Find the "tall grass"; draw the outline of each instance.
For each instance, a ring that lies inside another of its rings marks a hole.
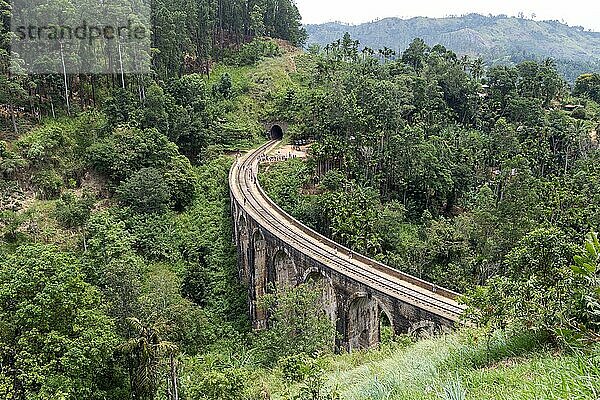
[[[467,392],[463,387],[460,379],[457,376],[457,378],[448,382],[444,387],[442,396],[441,396],[443,400],[465,400],[467,396]]]
[[[502,400],[545,399],[600,400],[600,348],[578,353],[561,353],[547,346],[545,336],[537,334],[508,335],[500,332],[488,337],[472,332],[468,334],[458,334],[424,341],[389,352],[382,359],[364,354],[338,356],[336,361],[330,365],[329,385],[341,388],[339,398],[353,400],[379,399],[394,400],[414,400],[427,399],[436,400],[495,399]],[[361,360],[365,361],[363,365],[353,366]]]

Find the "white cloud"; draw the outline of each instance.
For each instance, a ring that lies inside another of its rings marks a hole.
[[[428,0],[394,1],[390,0],[295,0],[303,17],[303,23],[319,23],[335,21],[341,21],[355,24],[387,17],[402,17],[406,18],[418,16],[441,17],[452,15],[460,15],[473,12],[484,14],[498,14],[517,15],[521,12],[529,18],[534,14],[536,20],[556,20],[563,21],[571,25],[580,25],[596,31],[600,31],[600,7],[596,1],[588,0],[465,0],[458,1]]]

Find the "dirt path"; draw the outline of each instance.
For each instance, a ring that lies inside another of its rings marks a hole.
[[[295,148],[295,146],[289,145],[283,145],[275,148],[270,151],[267,155],[268,157],[272,157],[276,159],[270,161],[283,161],[290,158],[299,158],[303,159],[307,158],[307,146],[303,146],[299,148]]]

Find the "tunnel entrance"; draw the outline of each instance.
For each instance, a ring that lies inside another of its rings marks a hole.
[[[270,131],[270,138],[273,140],[282,140],[283,138],[284,133],[282,127],[278,125],[273,125]]]

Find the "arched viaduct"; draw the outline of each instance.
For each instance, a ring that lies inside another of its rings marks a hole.
[[[291,217],[279,207],[264,193],[257,180],[259,157],[279,142],[270,141],[258,149],[240,158],[231,169],[229,179],[231,191],[232,214],[234,219],[234,236],[238,251],[240,277],[248,286],[249,311],[255,329],[267,328],[267,315],[258,305],[258,301],[272,284],[279,289],[288,286],[295,286],[310,280],[317,281],[322,289],[323,309],[335,324],[338,335],[336,346],[349,350],[376,346],[380,339],[380,320],[382,313],[386,315],[396,333],[411,333],[422,330],[433,332],[452,327],[457,322],[464,308],[456,302],[457,294],[398,271],[363,256],[356,254],[310,229]]]

